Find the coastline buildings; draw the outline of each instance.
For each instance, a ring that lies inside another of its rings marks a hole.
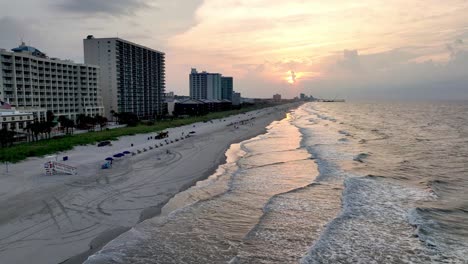
[[[280,94],[276,94],[274,95],[273,96],[273,101],[276,102],[281,102],[281,95]]]
[[[166,94],[165,92],[165,96],[166,100],[168,98],[175,98],[175,93],[173,92],[167,92]]]
[[[241,104],[241,93],[233,92],[232,95],[232,99],[231,101],[233,106],[240,106]]]
[[[189,78],[190,86],[190,98],[198,100],[227,100],[232,102],[233,98],[233,77],[222,76],[220,73],[209,73],[205,71],[198,72],[196,68],[192,68]]]
[[[161,52],[118,38],[95,38],[91,35],[84,39],[84,55],[85,63],[99,65],[100,69],[100,83],[105,111],[106,118],[112,118],[112,112],[131,112],[143,119],[154,119],[155,117],[163,115],[165,106],[164,102],[165,82],[165,54]]]
[[[0,129],[13,130],[18,132],[22,132],[24,128],[25,128],[34,120],[33,113],[29,112],[24,112],[18,111],[13,108],[8,104],[4,102],[0,101]]]
[[[221,77],[221,85],[222,93],[221,98],[224,99],[231,101],[232,101],[233,87],[233,77]]]
[[[33,113],[29,112],[23,112],[12,109],[13,110],[8,110],[0,109],[0,129],[13,130],[17,132],[21,132],[34,120]]]
[[[201,99],[218,100],[222,100],[222,78],[221,74],[217,73],[209,73],[205,71],[199,73],[195,68],[192,68],[189,79],[190,85],[190,98],[199,100]]]
[[[92,115],[103,115],[103,106],[98,84],[99,80],[99,67],[93,65],[79,64],[70,61],[47,57],[46,54],[35,48],[22,43],[19,47],[12,49],[12,52],[0,49],[0,101],[6,102],[19,111],[24,111],[33,114],[35,119],[46,120],[46,112],[51,111],[57,116],[66,116],[74,121],[79,114]]]

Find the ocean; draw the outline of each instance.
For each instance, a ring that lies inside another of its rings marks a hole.
[[[226,153],[227,161],[210,177],[176,196],[163,208],[160,216],[147,220],[108,244],[97,254],[89,258],[86,263],[408,263],[468,263],[468,102],[394,103],[386,102],[362,103],[307,103],[289,113],[283,120],[274,122],[268,128],[267,133],[231,146]]]

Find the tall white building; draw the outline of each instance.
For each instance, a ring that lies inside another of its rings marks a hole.
[[[112,118],[112,112],[131,112],[136,114],[141,118],[153,118],[164,113],[165,71],[165,54],[161,52],[118,38],[95,38],[89,35],[84,41],[84,57],[85,63],[100,65],[100,86],[102,90],[102,95],[107,118]]]
[[[18,48],[12,49],[12,52],[4,50],[0,50],[0,100],[8,103],[17,110],[33,113],[35,118],[41,120],[46,120],[46,111],[51,111],[57,116],[63,115],[75,120],[78,114],[92,115],[103,114],[103,107],[98,84],[99,79],[98,72],[99,68],[93,65],[79,64],[66,60],[61,60],[53,58],[48,58],[44,53],[33,47],[27,46],[23,43]]]
[[[194,67],[190,74],[190,98],[199,100],[201,99],[218,100],[224,99],[222,97],[222,75],[218,73],[208,73],[204,71],[199,73]]]

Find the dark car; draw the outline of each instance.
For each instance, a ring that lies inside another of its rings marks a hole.
[[[109,141],[101,141],[103,142],[99,142],[97,146],[100,147],[107,146],[111,145],[111,142]]]

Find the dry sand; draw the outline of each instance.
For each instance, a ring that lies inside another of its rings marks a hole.
[[[265,131],[265,127],[273,121],[284,117],[286,109],[291,106],[283,106],[276,108],[269,108],[210,122],[169,129],[169,140],[175,142],[166,145],[164,140],[147,140],[155,133],[123,137],[113,143],[111,147],[81,146],[57,155],[59,160],[64,156],[69,156],[70,160],[64,163],[78,168],[78,175],[60,175],[46,176],[42,165],[51,158],[32,158],[14,165],[10,165],[8,174],[4,166],[0,167],[0,263],[80,263],[104,244],[143,220],[158,215],[162,206],[173,196],[212,174],[225,159],[224,153],[230,145],[255,136]],[[145,148],[149,151],[133,156],[129,155],[115,162],[110,170],[101,170],[100,165],[104,163],[105,158],[126,150],[136,152]],[[252,121],[237,128],[227,125],[234,122],[255,117]],[[176,138],[180,139],[182,132],[186,135],[191,131],[197,132],[192,137],[176,142]],[[155,144],[164,143],[163,147],[154,148]]]

